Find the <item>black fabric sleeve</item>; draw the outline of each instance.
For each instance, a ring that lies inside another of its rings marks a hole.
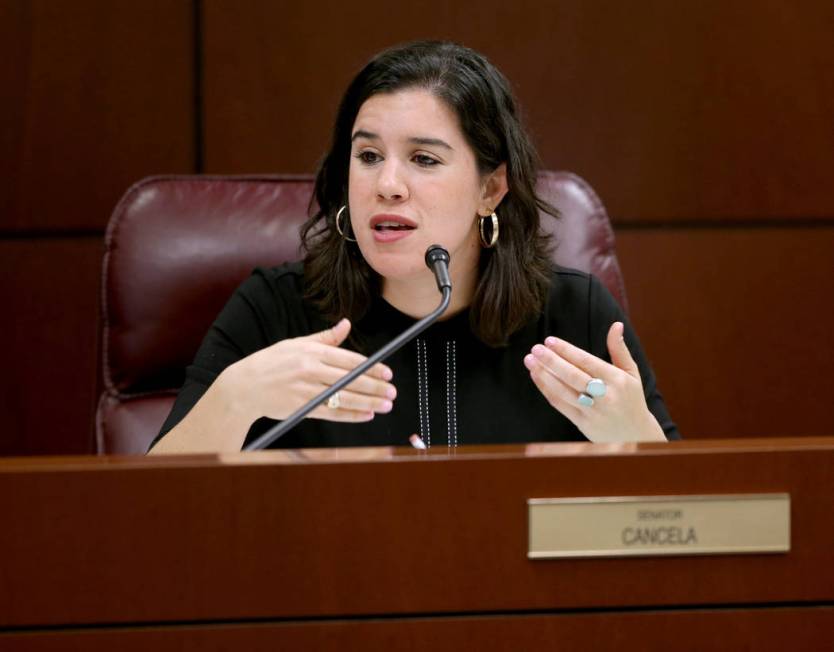
[[[184,383],[178,394],[172,409],[157,436],[151,444],[151,448],[186,416],[222,371],[232,364],[286,336],[287,328],[287,312],[282,305],[283,301],[280,292],[276,293],[277,284],[271,284],[268,276],[271,272],[257,269],[232,295],[205,336],[192,364],[187,367]]]
[[[636,334],[627,317],[617,302],[607,289],[596,277],[590,276],[588,304],[589,312],[588,326],[589,330],[588,339],[592,346],[591,354],[610,362],[610,357],[607,347],[607,334],[614,321],[622,321],[624,325],[624,337],[630,353],[638,366],[644,389],[647,406],[657,420],[668,440],[681,439],[676,425],[671,418],[662,396],[657,388],[655,375]]]

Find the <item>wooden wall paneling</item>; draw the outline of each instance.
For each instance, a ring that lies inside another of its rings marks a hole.
[[[3,90],[0,106],[0,175],[2,179],[0,183],[0,225],[7,221],[17,200],[15,186],[19,179],[18,170],[23,140],[23,131],[21,127],[26,122],[26,104],[21,91],[26,85],[27,66],[21,65],[21,60],[28,59],[29,44],[27,40],[28,31],[24,28],[28,21],[29,8],[27,3],[11,0],[0,2],[0,74],[0,86]]]
[[[0,186],[0,230],[103,229],[115,202],[129,185],[141,177],[160,172],[189,172],[193,170],[193,19],[191,2],[108,0],[83,0],[71,3],[36,0],[29,2],[2,2],[0,24],[10,38],[0,40],[0,84],[4,91],[0,161],[6,182]]]
[[[11,318],[3,322],[0,333],[10,352],[2,383],[0,454],[89,452],[94,378],[98,280],[103,229],[114,206],[126,188],[142,176],[164,172],[192,172],[194,168],[194,2],[169,3],[162,0],[134,3],[123,0],[83,0],[72,2],[0,2],[0,85],[4,90],[0,123],[0,240],[3,304]]]
[[[98,290],[103,243],[98,236],[87,237],[25,240],[0,240],[0,303],[4,308],[4,317],[0,322],[0,338],[5,348],[3,371],[0,376],[0,455],[25,454],[73,454],[92,453],[92,423],[97,357],[97,323],[99,299]]]
[[[827,397],[834,395],[834,346],[831,341],[831,325],[834,321],[834,274],[831,266],[834,249],[834,226],[797,229],[775,228],[617,229],[617,248],[628,292],[632,319],[659,379],[659,385],[684,437],[728,437],[806,435],[830,435],[834,430],[834,412]]]
[[[834,131],[827,126],[834,108],[833,53],[828,35],[834,27],[834,6],[825,2],[784,3],[768,0],[755,8],[724,2],[559,3],[560,16],[540,26],[541,37],[522,41],[512,51],[516,61],[506,67],[511,78],[528,68],[537,71],[518,90],[529,109],[543,158],[549,167],[570,168],[588,178],[601,194],[617,222],[741,219],[826,218],[834,214],[834,204],[825,180],[834,156]],[[551,66],[528,66],[550,50]],[[544,45],[549,30],[552,46]]]
[[[834,5],[819,0],[787,4],[773,0],[758,3],[755,10],[715,0],[701,3],[590,3],[574,0],[553,4],[524,1],[512,4],[486,0],[475,11],[468,5],[429,6],[422,2],[393,4],[370,0],[359,7],[330,0],[313,5],[217,0],[205,4],[206,166],[212,172],[310,172],[325,149],[336,104],[349,79],[369,57],[385,46],[417,38],[452,38],[483,51],[507,74],[517,91],[547,168],[571,169],[590,179],[619,222],[685,220],[824,218],[834,215],[834,195],[828,192],[828,172],[834,165],[834,132],[829,125],[834,109],[834,51],[829,38],[834,29]],[[385,29],[373,29],[384,16]]]

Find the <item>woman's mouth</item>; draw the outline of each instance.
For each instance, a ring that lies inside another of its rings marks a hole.
[[[391,215],[377,215],[371,219],[370,224],[375,241],[383,243],[387,243],[396,241],[408,236],[413,231],[416,229],[416,225],[410,220],[401,216]]]
[[[381,222],[373,226],[373,228],[378,231],[389,230],[413,230],[414,227],[409,226],[401,223],[393,222]]]

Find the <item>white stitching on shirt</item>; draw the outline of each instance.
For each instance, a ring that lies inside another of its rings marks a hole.
[[[451,389],[452,407],[451,405],[452,422],[451,427],[453,439],[453,446],[457,447],[458,443],[457,430],[456,390],[456,341],[452,339],[451,344]]]
[[[428,449],[431,445],[430,420],[429,413],[428,376],[426,346],[425,340],[417,339],[418,377],[418,408],[420,423],[420,436]],[[423,413],[425,409],[425,420]]]
[[[417,339],[417,373],[418,409],[420,436],[428,449],[431,445],[430,415],[429,400],[429,385],[427,341],[422,339]],[[457,402],[456,389],[457,379],[456,340],[448,340],[445,347],[446,357],[446,401],[447,423],[447,446],[450,448],[458,446],[457,420]]]
[[[417,379],[418,401],[419,431],[420,437],[425,443],[425,433],[423,417],[422,396],[422,370],[421,347],[421,339],[416,339],[417,351],[417,372],[418,374]]]
[[[447,411],[447,443],[449,447],[457,447],[456,388],[456,341],[446,341],[446,389]]]
[[[451,434],[452,430],[451,409],[451,401],[450,356],[450,347],[451,343],[447,340],[446,345],[446,400],[447,422],[447,445],[451,448]]]

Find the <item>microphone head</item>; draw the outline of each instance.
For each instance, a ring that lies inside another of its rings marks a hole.
[[[432,269],[435,262],[442,261],[448,264],[450,260],[450,256],[447,250],[440,245],[434,244],[429,246],[425,254],[425,259],[426,265]]]

